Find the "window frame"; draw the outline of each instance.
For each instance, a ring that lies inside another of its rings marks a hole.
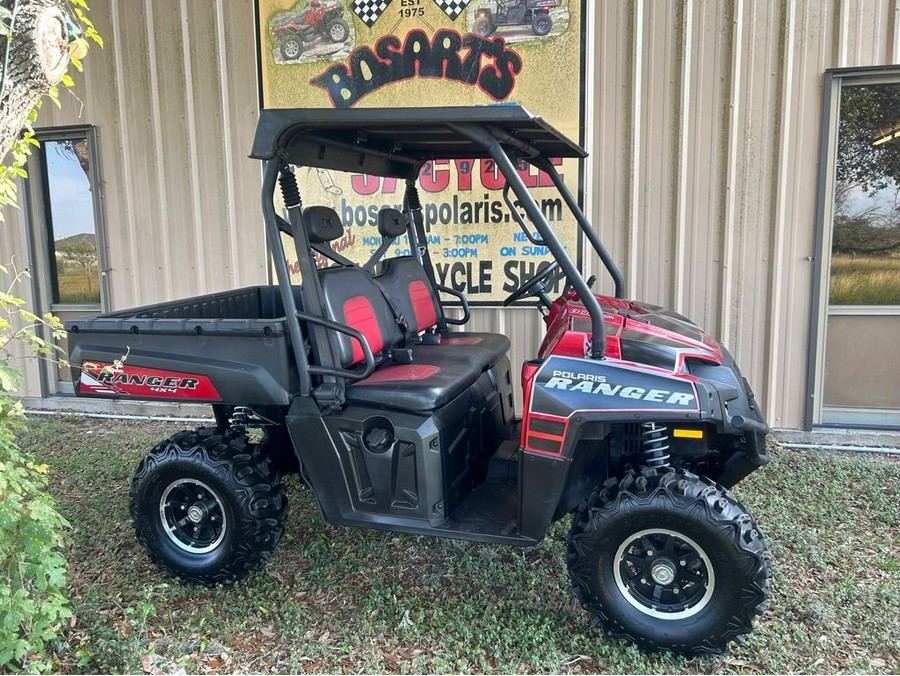
[[[825,365],[827,321],[829,315],[859,315],[900,316],[900,305],[868,306],[837,305],[829,307],[829,286],[831,275],[831,252],[833,228],[833,214],[838,133],[842,89],[844,85],[885,84],[900,84],[900,65],[896,65],[828,69],[824,72],[817,191],[813,278],[807,364],[807,393],[804,416],[805,429],[809,431],[816,427],[873,427],[864,423],[823,423]]]
[[[96,129],[94,125],[73,125],[35,129],[35,138],[41,143],[39,163],[40,176],[34,188],[36,198],[40,200],[43,222],[42,232],[38,233],[38,224],[31,223],[31,237],[43,237],[43,247],[35,247],[35,253],[46,254],[46,260],[42,261],[41,281],[46,288],[43,293],[49,312],[105,312],[109,310],[108,266],[106,258],[106,247],[100,186],[99,158]],[[53,225],[45,143],[49,141],[63,141],[83,138],[87,140],[90,162],[90,182],[93,188],[91,195],[94,227],[98,257],[98,276],[100,299],[99,303],[64,303],[54,302],[54,279],[56,275],[55,244],[50,237]]]
[[[33,136],[43,145],[29,157],[27,168],[28,176],[22,183],[21,203],[25,224],[34,311],[41,315],[45,312],[62,313],[68,312],[101,313],[109,311],[109,300],[108,267],[100,169],[100,153],[95,125],[68,125],[36,128]],[[87,138],[89,152],[92,207],[97,247],[100,289],[100,303],[78,304],[53,303],[52,275],[55,267],[48,258],[55,250],[48,241],[52,222],[50,207],[44,142],[76,139]],[[74,396],[73,384],[57,378],[55,363],[43,362],[39,371],[41,396]],[[53,340],[50,335],[41,335],[45,340]]]

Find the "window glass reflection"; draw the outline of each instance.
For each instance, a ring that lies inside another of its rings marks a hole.
[[[48,242],[50,246],[50,261],[53,302],[57,304],[100,304],[100,275],[91,181],[90,151],[86,137],[62,140],[47,140],[43,144],[46,172]]]
[[[831,277],[829,299],[830,305],[900,305],[900,84],[844,86],[841,93],[832,242]]]

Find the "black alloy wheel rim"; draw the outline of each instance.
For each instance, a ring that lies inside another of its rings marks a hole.
[[[696,614],[707,605],[715,589],[715,572],[707,554],[694,540],[678,532],[662,528],[642,530],[627,537],[620,546],[613,562],[613,570],[616,586],[628,603],[643,613],[662,619],[683,619]]]
[[[196,479],[181,479],[171,482],[160,497],[159,512],[162,528],[170,540],[181,550],[194,554],[204,554],[212,551],[219,546],[224,538],[228,525],[223,503],[215,491],[206,484]]]

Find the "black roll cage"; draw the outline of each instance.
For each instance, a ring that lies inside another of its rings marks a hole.
[[[605,348],[605,326],[603,310],[516,169],[516,160],[523,160],[548,175],[613,280],[616,298],[624,297],[624,281],[621,273],[547,155],[548,151],[567,157],[585,157],[585,152],[541,120],[518,106],[483,108],[322,111],[263,111],[259,126],[252,156],[264,161],[262,204],[267,241],[272,258],[299,374],[300,396],[313,394],[311,375],[320,375],[334,387],[341,388],[339,378],[357,380],[369,376],[376,365],[366,338],[358,331],[319,316],[322,298],[303,225],[299,194],[289,207],[290,227],[276,212],[273,193],[279,180],[297,183],[290,173],[290,165],[326,168],[407,179],[405,208],[409,221],[407,231],[412,251],[433,278],[424,230],[413,225],[410,195],[416,200],[415,186],[421,168],[428,160],[492,158],[505,178],[504,197],[515,220],[530,241],[548,248],[591,317],[590,358],[603,359]],[[376,143],[391,134],[387,129],[370,144],[365,122],[375,120],[384,123],[386,113],[393,112],[392,126],[407,131],[433,123],[441,125],[435,128],[472,142],[451,147],[447,140],[439,149],[417,139],[418,153],[410,140],[408,150],[395,141],[388,145]],[[321,334],[325,330],[336,330],[358,339],[366,358],[362,371],[339,368]],[[292,234],[304,279],[304,311],[297,308],[280,233]],[[309,365],[301,323],[308,323],[328,363]],[[537,241],[509,199],[510,188],[541,237]],[[341,127],[341,136],[326,133],[340,114],[350,120],[358,116],[358,126]],[[506,128],[490,121],[507,122]],[[318,121],[308,119],[324,112]],[[516,133],[519,125],[524,133]]]

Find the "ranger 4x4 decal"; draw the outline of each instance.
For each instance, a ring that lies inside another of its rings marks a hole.
[[[221,396],[207,376],[165,370],[144,368],[128,365],[117,368],[111,363],[92,361],[83,361],[79,384],[81,394],[88,394],[145,398],[153,398],[192,399],[206,401],[221,401]]]
[[[688,380],[652,372],[639,372],[632,363],[627,367],[609,362],[589,362],[585,360],[562,357],[550,357],[535,374],[530,412],[566,417],[577,411],[592,410],[613,411],[619,414],[625,411],[675,412],[679,413],[699,411],[697,394],[693,383]]]

